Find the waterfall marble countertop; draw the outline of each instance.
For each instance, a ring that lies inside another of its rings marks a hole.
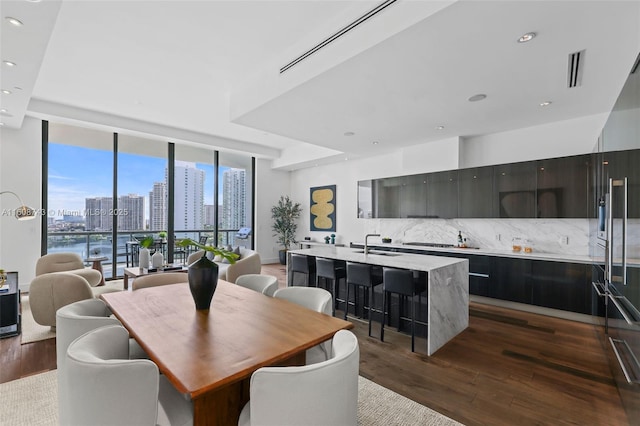
[[[362,249],[342,247],[327,247],[318,246],[309,249],[293,250],[287,251],[287,285],[293,285],[293,275],[291,269],[291,255],[296,254],[355,262],[373,265],[415,270],[427,272],[428,311],[427,332],[427,354],[431,355],[462,331],[468,327],[469,313],[469,260],[452,257],[431,256],[420,254],[374,251],[365,255]]]
[[[467,248],[449,247],[435,247],[426,245],[424,246],[413,244],[375,243],[368,246],[382,250],[409,249],[419,251],[426,251],[450,253],[454,256],[459,253],[461,254],[484,255],[500,257],[506,257],[539,260],[588,264],[599,263],[603,263],[605,259],[596,257],[567,254],[549,253],[535,252],[527,253],[523,251],[518,252],[492,249],[487,249],[471,247]],[[640,259],[632,258],[628,258],[628,265],[632,267],[640,267]],[[364,247],[364,243],[360,242],[352,242],[357,247]]]

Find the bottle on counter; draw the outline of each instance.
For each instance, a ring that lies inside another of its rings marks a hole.
[[[464,241],[460,230],[457,239],[457,247],[463,247]]]

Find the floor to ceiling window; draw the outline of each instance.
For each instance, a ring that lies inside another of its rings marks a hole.
[[[106,266],[111,264],[111,223],[109,214],[112,209],[113,153],[113,134],[106,132],[50,123],[49,128],[47,192],[47,253],[62,252],[73,252],[79,254],[82,258],[107,256]],[[110,278],[111,272],[108,266],[105,270],[105,276]]]
[[[253,232],[252,227],[252,173],[252,161],[251,157],[221,151],[219,155],[218,180],[218,200],[220,212],[218,219],[218,245],[240,245],[248,248],[252,247]]]
[[[146,236],[154,237],[152,251],[161,251],[165,262],[185,263],[191,248],[176,247],[175,242],[186,237],[212,245],[240,245],[252,248],[252,191],[253,161],[251,157],[226,153],[220,154],[214,149],[174,143],[53,123],[48,123],[48,140],[44,140],[43,170],[47,171],[46,181],[47,231],[45,252],[75,252],[85,259],[101,256],[105,279],[121,277],[126,266],[138,266],[139,242]]]
[[[154,252],[159,251],[165,261],[168,257],[167,236],[168,215],[167,202],[168,151],[166,142],[119,134],[117,138],[117,208],[114,212],[117,216],[117,255],[119,259],[118,265],[126,264],[128,266],[138,266],[139,242],[149,235],[155,240],[150,248]],[[123,275],[120,265],[117,275]]]

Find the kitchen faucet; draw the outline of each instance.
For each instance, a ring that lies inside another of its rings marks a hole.
[[[368,254],[368,237],[373,236],[380,236],[380,234],[366,234],[365,237],[365,243],[364,250],[364,254]]]

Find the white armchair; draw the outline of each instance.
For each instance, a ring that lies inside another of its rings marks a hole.
[[[274,293],[273,297],[287,300],[312,310],[332,316],[333,308],[333,299],[331,293],[326,290],[315,287],[306,287],[297,286],[293,287],[286,287],[278,290]],[[310,364],[324,361],[328,359],[331,353],[331,341],[326,341],[306,351],[306,364]]]
[[[314,425],[323,426],[357,426],[358,392],[359,351],[357,337],[349,331],[341,330],[336,333],[333,339],[333,353],[329,360],[316,364],[298,367],[262,367],[252,374],[250,386],[250,399],[243,409],[238,422],[239,426],[261,425],[294,426]]]
[[[31,313],[34,319],[38,324],[52,327],[56,327],[56,311],[60,308],[74,302],[87,299],[91,299],[104,293],[117,291],[119,290],[105,286],[97,287],[92,287],[83,276],[68,272],[55,272],[53,273],[46,273],[36,276],[31,282],[28,294]]]
[[[245,274],[237,277],[235,284],[260,292],[268,296],[272,297],[275,292],[278,288],[278,281],[277,277],[271,275],[253,274]]]
[[[181,283],[188,283],[188,274],[184,272],[163,272],[161,273],[155,273],[138,277],[133,281],[132,288],[134,291],[139,289],[158,286]]]
[[[120,321],[114,317],[104,301],[100,299],[88,299],[69,304],[59,309],[56,313],[57,330],[56,335],[56,347],[58,378],[58,402],[59,422],[63,425],[70,424],[67,414],[75,403],[68,399],[68,386],[66,380],[66,355],[68,347],[75,339],[92,330],[109,325],[121,325]],[[134,339],[129,338],[129,354],[131,358],[148,358],[146,354]]]
[[[48,273],[59,272],[67,272],[79,275],[86,279],[90,286],[94,287],[101,283],[102,279],[102,275],[99,271],[85,267],[81,258],[77,253],[63,252],[61,253],[55,253],[47,254],[39,258],[36,263],[36,268],[35,275],[37,276]]]
[[[74,402],[68,413],[68,424],[77,425],[189,425],[193,423],[193,409],[191,401],[184,398],[163,376],[159,375],[158,367],[150,360],[129,360],[129,334],[121,325],[102,327],[91,331],[72,342],[67,351],[65,379],[68,386],[68,400]]]

